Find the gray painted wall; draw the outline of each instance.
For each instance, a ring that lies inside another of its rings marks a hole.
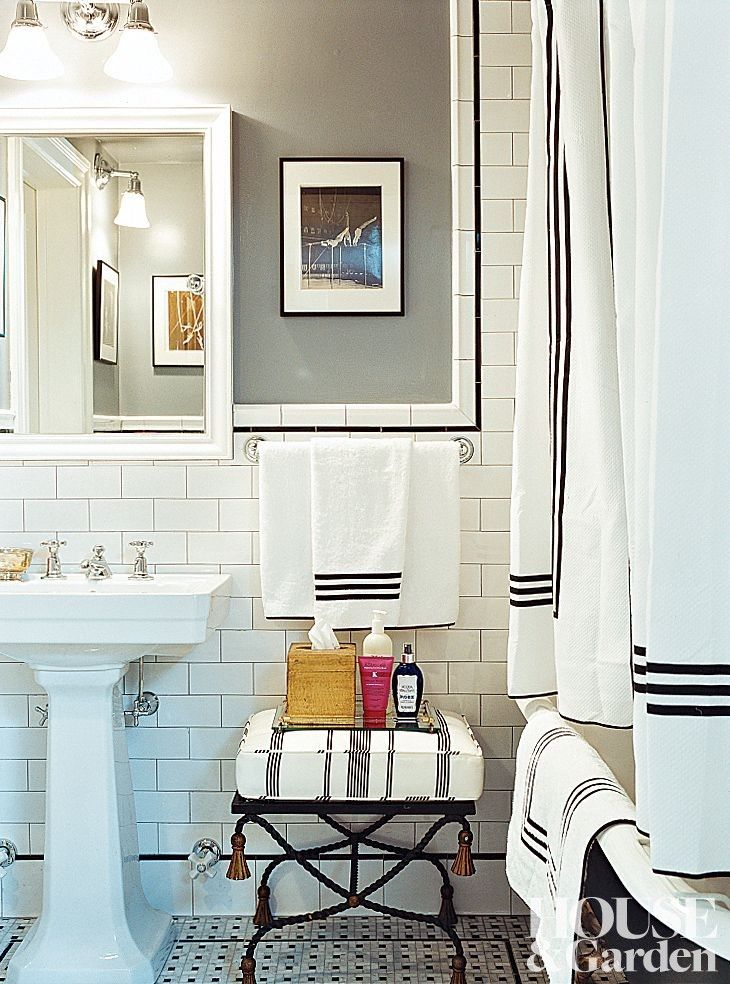
[[[140,163],[125,161],[123,167],[140,171],[151,228],[143,230],[120,228],[120,332],[119,351],[120,373],[120,414],[125,415],[202,415],[204,411],[204,369],[195,367],[154,367],[152,357],[152,277],[203,272],[205,267],[204,252],[204,217],[202,163]]]
[[[448,1],[444,0],[326,0],[317,3],[266,0],[246,4],[244,50],[247,36],[258,41],[253,63],[242,57],[241,73],[245,88],[252,70],[265,76],[257,81],[256,116],[236,119],[236,168],[239,196],[235,228],[240,262],[236,280],[237,326],[235,352],[235,399],[242,403],[287,402],[378,402],[447,401],[451,394],[451,245]],[[403,156],[406,160],[406,318],[280,318],[279,309],[278,158],[282,156]]]

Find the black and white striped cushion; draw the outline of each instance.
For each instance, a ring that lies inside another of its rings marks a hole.
[[[299,800],[370,800],[477,800],[484,789],[484,766],[482,752],[465,719],[457,715],[436,711],[442,729],[431,734],[411,731],[316,729],[284,732],[271,730],[276,710],[268,710],[254,714],[245,727],[236,762],[237,791],[245,798]]]

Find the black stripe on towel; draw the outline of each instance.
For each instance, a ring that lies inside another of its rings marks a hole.
[[[553,602],[553,597],[551,596],[544,599],[522,600],[510,600],[510,606],[515,608],[544,607],[552,606]]]
[[[664,694],[674,695],[701,696],[730,696],[730,685],[704,684],[660,684],[649,682],[646,688],[647,693],[659,695]]]
[[[363,593],[329,594],[331,593],[319,594],[318,592],[315,596],[316,601],[342,601],[359,600],[398,599],[400,596],[400,590],[393,592],[382,591]]]
[[[716,705],[677,705],[647,704],[647,713],[659,716],[715,717],[719,717],[730,716],[730,706]]]
[[[646,658],[647,652],[646,646],[635,645],[633,650],[635,656],[643,657]]]
[[[384,573],[355,573],[351,572],[346,574],[314,574],[315,582],[335,580],[345,582],[350,582],[354,580],[376,580],[380,581],[398,579],[402,579],[402,572]]]
[[[401,581],[354,581],[348,584],[340,584],[334,581],[332,581],[327,584],[317,584],[317,591],[397,591],[400,587]]]
[[[333,574],[315,574],[315,597],[317,601],[335,601],[393,599],[399,599],[401,593],[402,573],[367,573]]]
[[[510,575],[510,603],[513,607],[520,608],[539,607],[543,606],[547,607],[553,605],[552,575]]]
[[[665,663],[647,662],[647,669],[649,673],[683,675],[730,675],[730,664],[686,664],[678,665]]]
[[[547,865],[549,850],[545,841],[545,854],[540,852],[534,841],[541,845],[543,839],[536,836],[527,828],[531,827],[546,838],[545,828],[535,822],[532,816],[532,803],[534,791],[534,784],[539,760],[546,748],[554,741],[562,737],[575,737],[575,732],[566,728],[555,728],[545,733],[537,742],[533,750],[526,774],[525,795],[520,835],[521,840],[524,846]],[[533,839],[532,845],[528,840],[528,836]]]
[[[545,587],[541,587],[519,588],[511,587],[510,590],[511,595],[520,596],[539,595],[552,594],[552,590],[550,586]]]

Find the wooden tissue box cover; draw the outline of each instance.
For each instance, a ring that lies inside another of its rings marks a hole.
[[[356,692],[356,648],[354,644],[343,644],[339,650],[313,651],[310,644],[292,643],[288,652],[287,671],[287,702],[286,717],[293,723],[324,723],[341,718],[352,718],[355,714]]]

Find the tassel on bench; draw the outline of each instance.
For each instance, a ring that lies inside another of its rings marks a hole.
[[[441,894],[442,900],[438,918],[442,926],[449,927],[457,924],[457,918],[455,909],[453,903],[454,890],[450,884],[444,884],[441,888]]]
[[[451,870],[453,874],[464,877],[475,875],[475,870],[471,850],[471,846],[473,842],[473,835],[470,829],[463,829],[459,834],[459,848]]]
[[[227,879],[232,880],[245,880],[251,877],[251,873],[246,860],[244,852],[246,841],[244,834],[234,833],[231,838],[232,854],[231,860],[226,875]]]
[[[273,920],[269,902],[271,891],[269,885],[261,885],[258,889],[258,905],[253,920],[253,924],[257,927],[265,927],[270,926]]]
[[[255,972],[256,966],[256,962],[254,958],[250,957],[244,957],[241,964],[242,978],[242,984],[256,984]]]
[[[466,984],[466,978],[465,971],[467,962],[463,955],[455,955],[452,960],[452,974],[450,984]]]

